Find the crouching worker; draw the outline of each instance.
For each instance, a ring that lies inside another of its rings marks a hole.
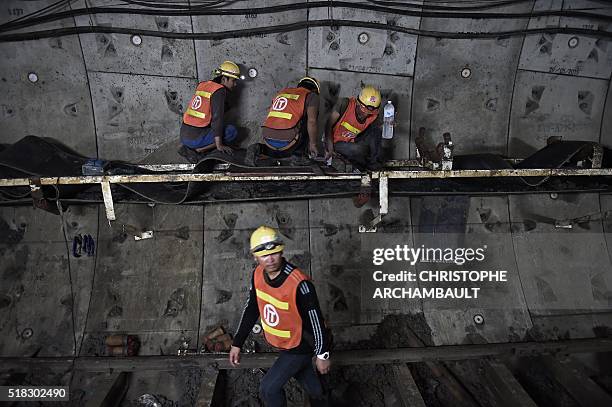
[[[251,235],[250,248],[258,264],[252,275],[249,294],[229,356],[229,363],[237,368],[240,363],[240,350],[254,324],[260,321],[266,341],[279,350],[279,357],[263,378],[260,385],[260,394],[267,407],[287,406],[283,386],[291,377],[295,377],[301,384],[310,398],[312,406],[326,406],[326,398],[317,372],[324,375],[330,370],[329,349],[331,339],[323,319],[314,286],[307,275],[282,257],[284,246],[276,230],[262,225]]]
[[[333,108],[326,125],[326,159],[331,158],[335,152],[346,158],[359,169],[365,169],[376,170],[382,167],[381,141],[382,133],[381,121],[377,120],[379,116],[379,109],[381,102],[381,94],[375,87],[368,85],[361,90],[359,97],[341,98]]]
[[[297,87],[281,89],[274,98],[262,127],[263,144],[256,143],[248,147],[245,162],[248,165],[254,166],[258,157],[262,154],[269,157],[284,158],[294,155],[304,155],[306,144],[308,145],[308,152],[311,157],[318,155],[317,141],[318,127],[317,121],[318,117],[320,85],[316,79],[311,77],[304,77],[297,83]]]
[[[233,150],[229,145],[236,141],[238,133],[236,126],[225,124],[224,113],[226,109],[226,101],[228,94],[236,86],[237,81],[241,79],[239,67],[232,61],[224,61],[218,68],[213,71],[214,78],[208,81],[200,82],[184,114],[180,132],[182,146],[179,153],[191,162],[197,162],[202,154],[216,149],[225,153],[232,154]]]

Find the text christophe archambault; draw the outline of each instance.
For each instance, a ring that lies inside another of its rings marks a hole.
[[[411,247],[407,245],[398,245],[393,248],[377,248],[372,250],[372,263],[376,268],[372,273],[372,277],[376,285],[372,298],[377,299],[391,298],[402,299],[422,298],[443,299],[453,298],[470,299],[477,299],[481,288],[479,284],[489,282],[507,282],[507,270],[479,270],[473,266],[485,260],[487,246],[472,248],[451,248]],[[413,266],[414,271],[405,270],[390,272],[381,270],[381,266],[393,262],[399,262],[407,266]],[[406,283],[418,283],[409,288]],[[466,263],[470,263],[471,267],[465,267]],[[405,283],[400,286],[396,283]]]

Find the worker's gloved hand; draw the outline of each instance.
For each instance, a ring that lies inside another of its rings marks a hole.
[[[240,363],[240,348],[232,345],[229,354],[229,362],[233,367],[237,367]]]
[[[330,359],[324,360],[315,357],[316,360],[315,363],[317,369],[320,374],[328,374],[331,366],[331,362]]]
[[[234,152],[232,148],[226,145],[219,144],[218,146],[217,144],[217,150],[218,150],[229,155],[233,155]]]

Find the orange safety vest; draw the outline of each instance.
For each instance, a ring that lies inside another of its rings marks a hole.
[[[301,282],[310,278],[298,269],[294,268],[280,287],[276,288],[270,286],[264,279],[264,267],[257,266],[254,273],[254,287],[256,291],[257,302],[260,314],[262,328],[267,342],[275,348],[284,349],[291,349],[296,347],[300,344],[302,335],[302,320],[297,308],[296,297],[298,287]]]
[[[355,98],[351,96],[347,108],[333,128],[332,133],[334,143],[341,142],[354,142],[356,136],[365,130],[371,123],[375,121],[379,114],[368,115],[364,123],[360,123],[357,119],[355,112],[356,104],[357,103]]]
[[[295,127],[304,114],[306,100],[307,96],[311,91],[307,89],[299,87],[300,88],[286,88],[281,90],[274,98],[263,126],[272,129],[290,129]]]
[[[224,87],[225,86],[212,81],[207,81],[199,83],[186,111],[183,116],[183,122],[186,124],[197,127],[206,127],[210,124],[212,111],[211,106],[211,99],[214,92]]]

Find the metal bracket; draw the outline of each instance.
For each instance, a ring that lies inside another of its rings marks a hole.
[[[103,197],[106,213],[107,219],[110,221],[116,220],[111,189],[109,181],[102,181],[101,186]]]
[[[377,226],[382,222],[382,218],[388,213],[388,177],[385,175],[379,175],[378,182],[379,180],[379,214],[367,225],[359,225],[359,233],[372,233],[377,232]]]

